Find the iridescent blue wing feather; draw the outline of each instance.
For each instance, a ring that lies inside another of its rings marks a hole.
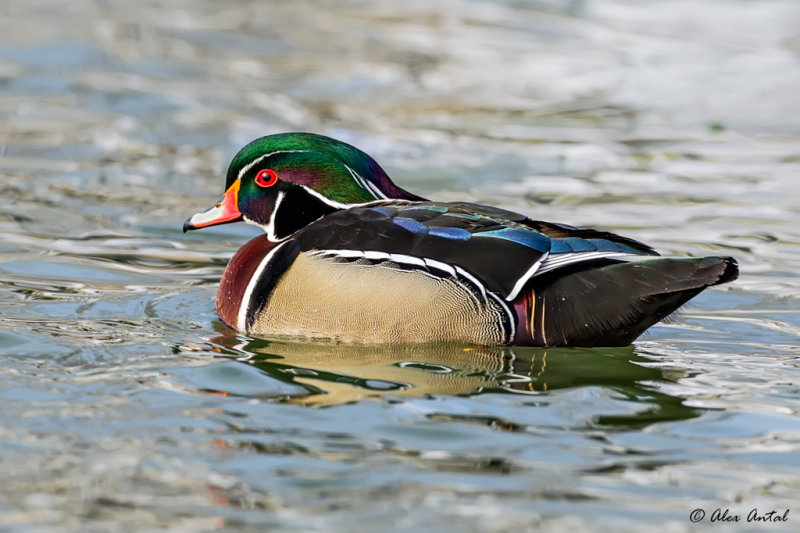
[[[532,265],[546,256],[550,246],[549,238],[533,229],[515,228],[520,234],[501,234],[512,222],[469,212],[457,205],[424,203],[405,203],[385,204],[376,206],[360,207],[333,213],[308,226],[296,234],[295,238],[303,251],[324,250],[370,251],[430,260],[460,268],[482,282],[488,290],[504,296],[510,292],[516,281],[528,271]]]
[[[367,251],[421,258],[459,267],[481,281],[487,289],[507,299],[513,299],[522,287],[542,267],[549,271],[575,262],[602,259],[608,254],[653,254],[652,249],[634,241],[609,233],[533,221],[522,215],[496,208],[466,203],[398,202],[354,208],[333,213],[308,226],[296,234],[295,238],[303,251],[320,250]]]

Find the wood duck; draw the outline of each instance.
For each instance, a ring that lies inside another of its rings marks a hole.
[[[738,276],[738,264],[732,257],[663,257],[644,243],[608,232],[534,220],[510,211],[474,203],[429,201],[397,186],[373,158],[347,143],[311,133],[284,133],[258,138],[239,151],[228,168],[224,197],[213,207],[186,220],[183,231],[239,221],[260,226],[266,233],[247,242],[230,260],[222,276],[217,297],[217,312],[224,323],[246,334],[303,336],[361,343],[463,342],[484,345],[572,346],[620,346],[630,344],[651,325],[664,318],[707,287],[731,281]]]

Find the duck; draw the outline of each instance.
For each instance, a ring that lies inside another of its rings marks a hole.
[[[248,143],[234,156],[227,171],[224,195],[215,205],[186,219],[183,231],[242,221],[260,227],[265,232],[246,243],[231,257],[221,277],[216,302],[218,317],[228,326],[249,336],[289,336],[364,344],[461,343],[485,346],[590,347],[631,345],[647,328],[666,318],[706,288],[735,280],[738,276],[738,261],[728,256],[666,257],[642,242],[607,231],[536,220],[516,212],[477,203],[432,201],[400,188],[371,156],[348,143],[315,133],[293,132],[267,135]]]

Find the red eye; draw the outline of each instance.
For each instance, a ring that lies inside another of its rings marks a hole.
[[[274,186],[278,182],[278,177],[276,172],[270,169],[262,169],[257,173],[255,178],[255,182],[259,187],[266,188]]]

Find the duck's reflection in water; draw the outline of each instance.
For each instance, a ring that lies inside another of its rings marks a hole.
[[[223,355],[252,365],[278,380],[301,386],[308,393],[284,398],[286,402],[318,407],[337,405],[378,397],[422,397],[436,395],[471,395],[489,392],[536,395],[560,389],[580,387],[609,387],[625,399],[646,404],[638,414],[604,418],[596,422],[603,424],[641,425],[659,421],[684,419],[699,415],[697,410],[683,405],[683,399],[659,392],[655,384],[676,379],[674,372],[667,378],[664,370],[652,366],[653,361],[637,355],[633,346],[617,348],[540,348],[443,344],[389,345],[362,345],[290,339],[264,339],[244,338],[221,324],[217,324],[220,335],[210,340]]]

